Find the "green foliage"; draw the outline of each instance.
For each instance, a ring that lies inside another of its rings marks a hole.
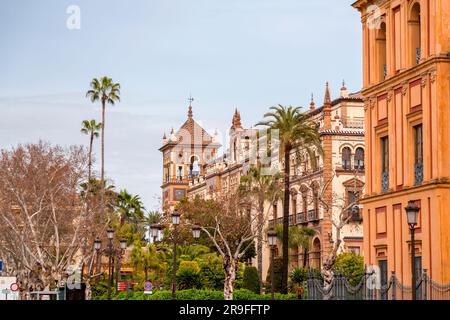
[[[297,285],[302,285],[305,280],[306,282],[308,275],[309,269],[307,268],[296,268],[291,272],[290,276],[291,282]]]
[[[272,262],[269,267],[266,279],[266,291],[269,292],[271,291],[271,273],[272,267],[275,267],[274,268],[274,288],[275,292],[280,292],[281,290],[281,285],[282,271],[283,263],[282,258],[278,257],[274,259],[274,266],[273,266],[272,266]]]
[[[256,267],[251,267],[249,266],[245,268],[243,278],[243,286],[242,284],[243,289],[247,289],[255,293],[259,294],[260,290],[260,285],[258,271]]]
[[[177,300],[224,300],[223,291],[203,290],[191,289],[189,290],[181,290],[177,291],[176,296]],[[172,300],[172,292],[167,290],[161,291],[157,290],[151,295],[146,295],[142,292],[122,292],[112,297],[113,300]],[[235,290],[234,295],[234,300],[240,300],[244,301],[253,300],[271,300],[271,294],[260,295],[245,289],[241,289],[239,290]],[[274,297],[277,300],[297,300],[296,294],[290,294],[284,295],[276,293]],[[100,297],[96,297],[95,300],[105,300],[107,299],[106,295]]]
[[[225,277],[222,264],[222,259],[216,254],[210,254],[205,256],[198,260],[200,265],[200,269],[201,281],[205,289],[214,290],[223,290]]]
[[[348,278],[349,282],[353,285],[355,285],[360,282],[364,274],[364,261],[363,257],[355,253],[347,252],[348,253],[343,253],[338,256],[334,265],[333,270],[336,273],[341,273]]]
[[[309,250],[312,237],[314,236],[316,232],[314,229],[306,227],[290,226],[289,229],[288,240],[288,244],[289,248],[294,248],[301,247],[307,250]],[[282,245],[283,233],[283,228],[282,224],[278,224],[275,228],[277,234],[277,238]]]
[[[241,259],[241,261],[249,261],[252,259],[256,257],[256,252],[255,241],[252,240],[250,244],[250,242],[244,243],[243,247],[247,247],[249,244],[249,246],[245,252]]]
[[[197,289],[201,288],[202,283],[201,282],[200,267],[196,261],[181,261],[179,268],[176,275],[177,277],[177,285],[180,290],[191,289],[197,288]]]

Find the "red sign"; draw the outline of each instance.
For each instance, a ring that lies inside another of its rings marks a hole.
[[[12,283],[10,286],[10,290],[14,292],[19,291],[19,287],[17,283]]]
[[[117,289],[119,292],[126,291],[127,289],[127,283],[125,282],[118,282],[117,285]]]

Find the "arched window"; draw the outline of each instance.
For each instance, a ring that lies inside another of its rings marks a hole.
[[[385,22],[381,22],[380,28],[377,33],[376,42],[376,44],[378,55],[379,80],[380,82],[385,80],[387,76],[387,59],[386,32],[386,26]]]
[[[192,156],[190,160],[190,172],[189,174],[191,178],[195,178],[195,177],[199,176],[200,172],[200,168],[198,159],[196,156]]]
[[[356,150],[354,158],[354,165],[355,169],[362,170],[364,169],[364,149],[360,147],[356,149]]]
[[[321,267],[321,244],[319,239],[317,238],[315,239],[314,239],[312,248],[311,257],[312,259],[311,264],[313,268],[320,269]]]
[[[348,147],[344,147],[342,151],[342,166],[344,170],[351,170],[351,149]]]
[[[411,8],[409,19],[408,22],[409,30],[410,52],[411,57],[410,57],[413,66],[419,64],[422,56],[421,47],[421,12],[420,5],[417,1]]]

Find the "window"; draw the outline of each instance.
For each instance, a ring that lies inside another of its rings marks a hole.
[[[359,246],[350,246],[349,248],[348,246],[348,250],[351,254],[352,253],[359,255],[360,255],[360,253],[361,251]]]
[[[422,126],[421,124],[413,127],[414,137],[414,165],[415,181],[415,185],[420,185],[423,181],[423,143]]]
[[[345,171],[351,170],[351,151],[349,147],[344,147],[342,151],[342,166]]]
[[[382,138],[381,139],[381,163],[382,185],[382,191],[385,192],[389,189],[389,141],[388,137],[384,137]]]
[[[355,169],[360,170],[364,170],[364,149],[359,147],[359,148],[356,149],[354,160],[354,165]]]
[[[380,283],[382,287],[387,287],[388,283],[388,267],[387,260],[379,260],[378,263],[380,275]],[[387,300],[388,298],[387,290],[382,290],[381,293],[381,300]]]
[[[297,198],[296,200],[297,195],[293,195],[292,198],[292,214],[296,214],[297,212]]]
[[[178,180],[182,180],[182,175],[183,175],[182,173],[183,169],[181,165],[180,167],[179,165],[177,175]]]
[[[419,3],[415,3],[411,9],[410,16],[408,22],[409,31],[410,51],[410,58],[412,62],[412,66],[419,64],[421,59],[422,54],[421,49],[421,12]]]
[[[379,80],[380,82],[385,80],[387,76],[387,68],[386,37],[386,25],[383,21],[380,26],[380,28],[377,33],[376,43],[378,54],[379,62],[378,60],[379,70]]]
[[[308,208],[307,201],[307,192],[303,192],[302,195],[302,204],[303,212],[306,218],[307,210],[307,206]]]

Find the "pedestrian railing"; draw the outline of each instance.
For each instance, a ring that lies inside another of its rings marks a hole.
[[[320,275],[309,273],[307,281],[307,288],[308,300],[412,300],[412,287],[402,284],[393,271],[390,278],[386,283],[381,283],[374,272],[369,273],[367,272],[357,281],[351,281],[343,275],[338,273],[333,276],[331,283],[326,284]],[[417,300],[450,300],[450,283],[443,285],[432,280],[428,275],[425,269],[417,280],[415,288]]]

